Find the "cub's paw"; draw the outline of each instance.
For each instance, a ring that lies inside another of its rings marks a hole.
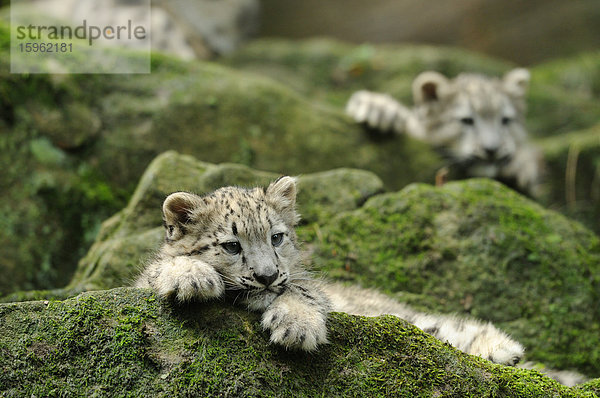
[[[488,324],[484,333],[474,339],[469,354],[477,355],[487,359],[495,363],[511,366],[515,366],[524,357],[524,349],[522,345],[491,325]]]
[[[384,132],[388,132],[395,128],[399,132],[404,121],[400,111],[404,108],[400,104],[389,95],[371,92],[362,90],[354,93],[349,100],[346,106],[346,114],[353,118],[357,123],[365,123],[370,127]]]
[[[314,351],[318,345],[327,343],[327,337],[326,316],[315,309],[302,303],[280,303],[273,306],[263,313],[261,324],[264,330],[269,330],[271,334],[270,341],[276,344],[281,345],[287,348],[299,348],[306,351]]]
[[[173,260],[165,264],[157,282],[157,290],[160,295],[165,296],[174,296],[178,301],[183,302],[188,301],[195,298],[205,300],[218,297],[223,294],[225,289],[222,279],[215,269],[203,262],[185,257],[175,257]]]
[[[507,341],[500,344],[492,349],[488,354],[487,359],[495,363],[501,364],[509,366],[514,366],[520,362],[524,355],[524,349],[521,344],[513,340],[507,339]]]

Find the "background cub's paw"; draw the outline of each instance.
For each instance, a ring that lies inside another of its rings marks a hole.
[[[215,269],[203,262],[185,257],[176,257],[163,268],[158,286],[158,293],[163,296],[169,296],[174,295],[178,301],[184,302],[196,298],[204,300],[221,296],[224,291],[224,284],[220,276]]]
[[[398,102],[388,95],[361,90],[354,93],[348,102],[346,108],[346,114],[353,118],[357,123],[365,123],[370,127],[385,132],[390,131],[398,121],[396,120],[399,116],[399,110],[400,106]]]
[[[262,325],[265,330],[270,330],[271,334],[270,341],[276,344],[281,345],[287,348],[299,348],[306,351],[314,351],[318,345],[327,343],[327,338],[326,317],[321,313],[306,305],[298,304],[290,306],[284,304],[275,306],[264,313],[262,319]]]

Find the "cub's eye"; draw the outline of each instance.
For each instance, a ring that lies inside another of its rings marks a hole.
[[[236,241],[232,241],[230,242],[226,242],[221,244],[221,245],[226,252],[230,254],[235,255],[240,253],[242,249],[240,243]]]
[[[474,118],[470,117],[463,117],[465,118],[461,118],[460,121],[463,124],[469,126],[473,126],[475,122]]]
[[[276,247],[280,245],[283,241],[284,234],[282,233],[279,233],[272,235],[271,239],[272,243],[272,245]]]
[[[502,117],[501,121],[502,125],[506,126],[510,124],[512,122],[512,118],[508,117],[504,116],[506,117]]]

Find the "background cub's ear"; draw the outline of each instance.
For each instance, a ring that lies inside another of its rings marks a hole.
[[[510,71],[504,76],[503,81],[504,87],[507,92],[511,95],[517,97],[523,97],[526,93],[528,89],[529,85],[530,77],[530,73],[527,69],[523,68],[517,68]]]
[[[412,86],[413,96],[413,100],[416,105],[437,101],[446,95],[449,91],[450,87],[450,83],[448,79],[440,73],[432,71],[426,71],[417,76],[414,81]]]
[[[198,212],[198,208],[202,206],[203,203],[201,198],[197,195],[185,192],[176,192],[169,195],[165,200],[163,204],[163,218],[165,225],[168,240],[176,240],[182,237],[186,231],[185,224],[191,221],[194,214]]]
[[[296,184],[296,178],[286,176],[282,176],[268,186],[265,192],[267,202],[278,211],[282,212],[284,217],[290,224],[295,225],[299,220],[299,216],[295,211],[297,189]]]

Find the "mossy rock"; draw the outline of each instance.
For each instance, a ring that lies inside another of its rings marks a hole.
[[[333,278],[383,290],[421,309],[436,312],[466,314],[492,321],[524,344],[528,350],[528,358],[562,369],[575,368],[592,376],[600,373],[600,241],[596,235],[582,226],[515,193],[496,182],[480,178],[447,184],[441,188],[420,184],[408,186],[400,192],[378,195],[370,199],[359,209],[341,214],[336,218],[311,230],[310,226],[303,228],[301,236],[310,243],[315,267]]]
[[[265,75],[285,84],[305,96],[318,99],[342,109],[352,93],[357,90],[365,89],[388,93],[407,104],[412,104],[411,85],[414,78],[423,70],[436,70],[449,76],[454,76],[466,70],[470,70],[487,74],[498,75],[510,68],[510,63],[457,48],[420,45],[357,45],[345,43],[335,40],[322,38],[291,41],[284,39],[262,39],[253,41],[222,61],[226,65],[254,73]]]
[[[129,284],[139,271],[141,263],[157,249],[164,237],[161,209],[165,196],[176,191],[186,191],[204,194],[226,185],[233,185],[249,187],[264,186],[279,176],[274,173],[256,171],[245,166],[233,164],[215,165],[199,161],[187,155],[180,155],[171,151],[163,154],[155,159],[144,174],[127,207],[104,223],[93,246],[80,263],[73,279],[67,287],[65,292],[111,288]],[[338,169],[333,171],[302,175],[298,178],[299,198],[299,212],[303,214],[305,223],[329,218],[341,211],[356,209],[370,197],[383,190],[383,182],[372,173],[359,170]]]
[[[338,313],[331,314],[329,321],[329,344],[312,354],[284,350],[269,344],[268,334],[260,328],[259,315],[226,303],[206,303],[177,307],[157,299],[149,291],[130,288],[85,293],[64,301],[0,304],[0,395],[7,396],[266,396],[333,397],[337,396],[544,397],[594,397],[597,385],[592,383],[576,388],[566,388],[532,370],[522,370],[492,364],[488,361],[459,352],[395,317],[364,318]]]

